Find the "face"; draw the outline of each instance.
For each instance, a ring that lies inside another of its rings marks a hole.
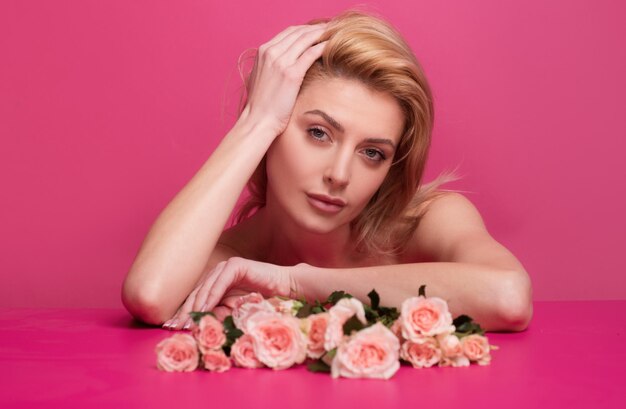
[[[382,183],[389,170],[404,127],[404,115],[397,101],[390,95],[373,91],[358,81],[336,78],[316,81],[308,85],[299,95],[289,122],[284,132],[278,136],[267,152],[267,167],[268,181],[267,200],[280,209],[295,223],[311,232],[326,233],[347,225],[361,212]]]

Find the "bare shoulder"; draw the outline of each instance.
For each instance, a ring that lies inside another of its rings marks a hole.
[[[461,193],[453,192],[445,192],[428,203],[425,208],[419,224],[414,233],[405,253],[407,258],[421,258],[419,261],[464,262],[490,265],[508,269],[524,269],[512,253],[499,243],[489,234],[482,217],[475,205]]]

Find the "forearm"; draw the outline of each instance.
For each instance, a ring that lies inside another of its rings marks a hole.
[[[530,307],[524,304],[531,302],[524,297],[526,289],[520,287],[517,273],[499,270],[492,267],[474,264],[443,262],[431,262],[342,269],[319,268],[304,264],[294,266],[292,274],[298,295],[303,296],[309,301],[325,299],[334,290],[344,290],[365,303],[369,303],[368,293],[374,288],[379,295],[382,305],[400,309],[402,302],[407,298],[418,295],[419,287],[426,284],[426,297],[439,297],[447,301],[453,319],[462,314],[469,315],[487,331],[507,331],[524,329],[526,319],[517,317],[510,311],[519,311]]]
[[[159,215],[146,237],[124,283],[123,298],[130,300],[144,299],[151,304],[156,303],[165,310],[175,310],[184,300],[200,277],[243,188],[275,137],[266,126],[243,121],[239,121],[225,137],[218,147],[200,169]]]

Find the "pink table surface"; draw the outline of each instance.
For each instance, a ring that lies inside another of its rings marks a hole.
[[[526,331],[517,333],[487,333],[490,342],[501,348],[492,352],[493,360],[490,366],[473,365],[463,368],[438,368],[416,369],[403,365],[391,380],[332,378],[325,374],[308,372],[304,365],[277,372],[267,368],[253,370],[234,367],[226,373],[213,373],[201,370],[189,373],[168,373],[157,370],[154,349],[157,343],[174,333],[158,327],[148,327],[134,321],[124,309],[0,309],[0,408],[54,407],[65,408],[113,407],[117,408],[214,407],[322,408],[343,407],[369,408],[443,406],[528,408],[537,407],[624,407],[623,388],[626,384],[626,350],[624,346],[626,321],[626,300],[605,301],[534,302],[534,319]]]

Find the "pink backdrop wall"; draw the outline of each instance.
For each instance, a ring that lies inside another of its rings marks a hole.
[[[2,190],[0,202],[0,307],[42,306],[120,307],[120,285],[147,231],[159,212],[195,173],[233,123],[237,101],[236,59],[244,49],[260,45],[288,25],[299,24],[313,17],[336,14],[354,3],[334,0],[310,2],[279,1],[262,5],[252,2],[184,1],[3,1],[0,6],[0,174]],[[467,194],[480,210],[491,233],[520,258],[533,279],[535,300],[624,299],[626,295],[624,244],[626,198],[623,157],[626,150],[626,46],[625,6],[621,1],[489,1],[391,1],[367,3],[394,23],[410,43],[429,76],[436,98],[436,128],[426,180],[455,165],[466,178],[449,186],[472,192]]]

